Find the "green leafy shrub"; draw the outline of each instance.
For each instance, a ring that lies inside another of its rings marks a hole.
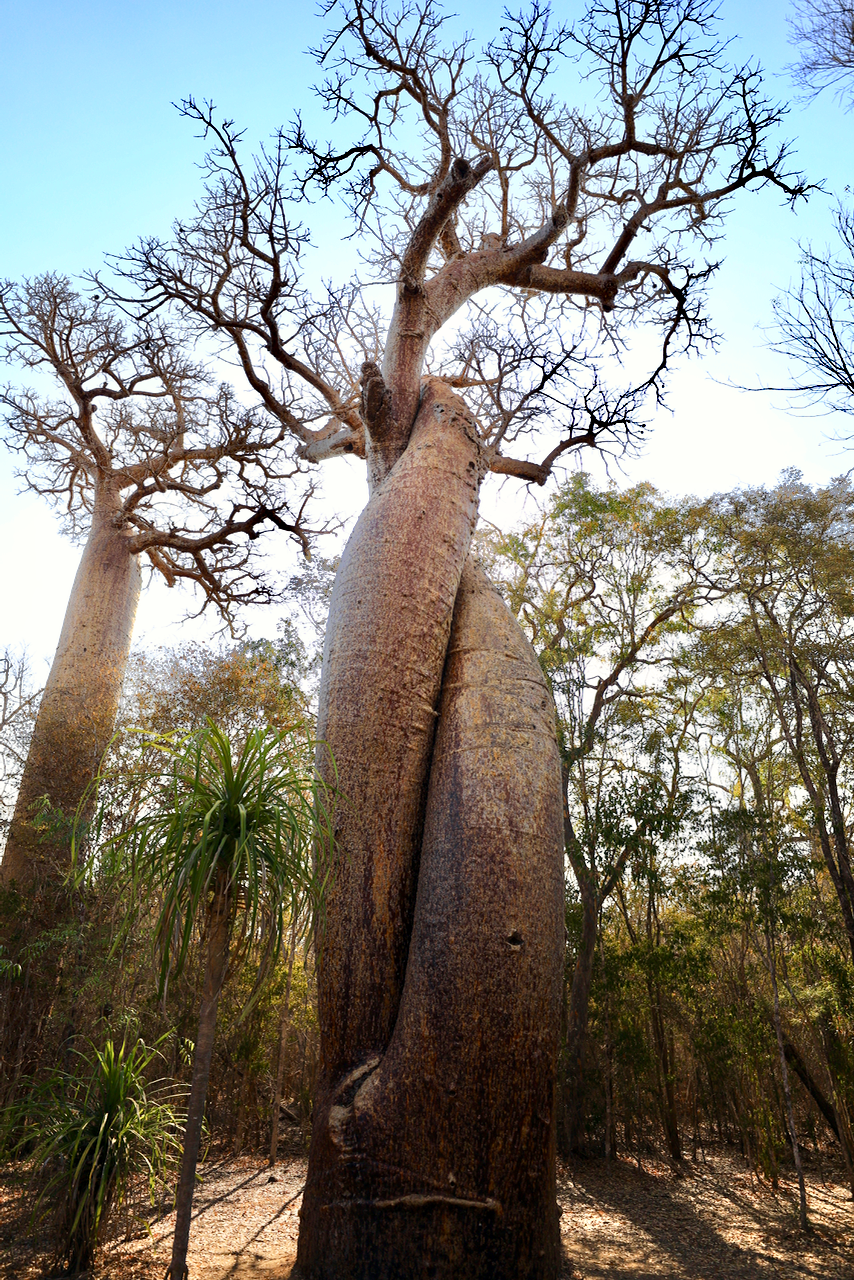
[[[147,1183],[151,1203],[163,1186],[165,1174],[174,1165],[180,1148],[179,1132],[182,1121],[174,1085],[147,1081],[147,1072],[158,1051],[139,1040],[129,1048],[126,1038],[119,1048],[108,1038],[102,1051],[92,1046],[92,1059],[79,1055],[86,1067],[80,1077],[57,1071],[26,1100],[26,1127],[18,1149],[32,1149],[38,1188],[33,1217],[38,1221],[50,1220],[56,1231],[55,1262],[71,1275],[89,1269],[113,1214],[124,1203],[132,1177],[140,1174]]]

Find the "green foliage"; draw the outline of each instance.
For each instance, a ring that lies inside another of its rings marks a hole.
[[[20,978],[22,972],[21,965],[6,959],[0,954],[0,979],[7,978],[9,979]],[[5,949],[0,945],[0,953]]]
[[[109,1037],[101,1051],[93,1046],[90,1061],[82,1053],[80,1075],[55,1071],[17,1107],[25,1130],[17,1146],[29,1150],[40,1181],[33,1217],[52,1217],[57,1232],[56,1261],[73,1274],[88,1269],[108,1227],[111,1216],[123,1203],[132,1177],[142,1175],[146,1180],[152,1205],[179,1150],[178,1132],[181,1120],[177,1105],[179,1091],[171,1083],[149,1082],[146,1075],[158,1051],[139,1040],[130,1047],[125,1039],[118,1048]]]
[[[201,729],[182,741],[159,738],[153,744],[162,760],[161,770],[150,775],[137,822],[111,839],[100,853],[130,874],[138,895],[154,891],[161,902],[154,934],[160,955],[159,991],[163,996],[170,978],[181,974],[214,892],[225,892],[230,903],[230,970],[239,969],[251,949],[256,953],[255,981],[245,1009],[250,1008],[280,953],[287,922],[298,921],[303,934],[321,911],[331,863],[332,799],[313,771],[311,750],[305,739],[286,732],[259,729],[251,730],[238,754],[222,729],[208,719]]]

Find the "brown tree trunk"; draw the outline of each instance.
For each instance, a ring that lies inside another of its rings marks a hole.
[[[798,1182],[799,1194],[799,1225],[801,1230],[805,1232],[809,1230],[805,1184],[796,1127],[787,1063],[781,1017],[775,952],[770,930],[766,930],[765,938],[767,963],[772,986],[773,1006],[773,1017],[778,1049],[787,1125]]]
[[[675,1087],[675,1057],[671,1040],[665,1023],[658,984],[650,977],[648,981],[652,1034],[656,1055],[656,1068],[659,1105],[666,1144],[671,1160],[678,1165],[683,1159],[678,1123]]]
[[[288,954],[288,967],[285,994],[280,1021],[278,1055],[272,1107],[269,1163],[271,1167],[275,1165],[278,1153],[281,1100],[282,1096],[288,1032],[290,1020],[290,1000],[296,944],[296,919],[294,919],[291,929]]]
[[[567,1155],[578,1147],[580,1133],[585,1051],[586,1047],[590,994],[597,938],[598,904],[595,892],[590,886],[580,885],[582,900],[582,935],[574,969],[570,995],[566,1044],[566,1077],[564,1107],[564,1125],[563,1140]]]
[[[405,969],[417,871],[418,846],[444,661],[458,586],[476,517],[481,463],[475,428],[461,400],[437,383],[429,383],[405,453],[373,493],[348,542],[336,578],[325,640],[317,738],[328,746],[332,761],[321,748],[319,769],[339,789],[336,810],[336,875],[328,895],[318,985],[321,1038],[320,1092],[387,1047],[395,1023]]]
[[[300,1273],[316,1280],[404,1280],[424,1276],[448,1280],[552,1280],[559,1271],[559,1234],[555,1192],[553,1103],[563,954],[562,804],[553,707],[532,649],[481,571],[469,564],[460,585],[443,684],[405,982],[391,1041],[330,1079],[318,1098],[299,1246]],[[349,939],[358,951],[362,930]]]
[[[209,938],[205,980],[200,1010],[179,1180],[176,1196],[176,1224],[170,1265],[166,1270],[165,1280],[184,1280],[187,1275],[186,1258],[189,1240],[193,1197],[215,1033],[218,1003],[224,980],[229,949],[230,911],[229,895],[220,888],[213,901],[208,919]]]
[[[112,734],[128,658],[140,591],[141,576],[137,557],[128,552],[126,535],[114,526],[114,505],[107,494],[97,497],[91,529],[73,585],[57,650],[43,695],[0,871],[0,883],[26,888],[46,875],[66,870],[70,857],[69,831],[61,831],[43,841],[31,811],[44,795],[70,822],[94,777]]]

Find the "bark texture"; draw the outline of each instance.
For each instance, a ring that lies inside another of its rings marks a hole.
[[[43,795],[70,820],[96,772],[112,734],[128,658],[142,581],[137,557],[128,550],[127,535],[113,524],[113,505],[107,496],[97,497],[91,529],[74,582],[59,641],[42,700],[0,871],[0,883],[27,888],[45,873],[65,870],[71,854],[67,835],[43,841],[32,819],[32,807]]]
[[[323,1280],[372,1280],[429,1276],[442,1280],[545,1280],[559,1273],[559,1241],[554,1168],[554,1093],[563,951],[562,807],[553,706],[532,649],[483,573],[469,562],[459,589],[442,689],[438,731],[432,761],[414,919],[403,994],[390,1043],[382,1054],[367,1055],[338,1078],[317,1110],[298,1257],[302,1274]]]
[[[350,538],[337,575],[327,627],[319,708],[318,736],[331,755],[320,749],[320,770],[341,789],[336,812],[337,873],[328,900],[318,990],[321,1037],[321,1099],[326,1086],[386,1047],[395,1023],[404,973],[417,870],[417,852],[443,667],[457,590],[476,518],[482,461],[475,426],[462,401],[437,382],[427,384],[407,450],[374,492]]]

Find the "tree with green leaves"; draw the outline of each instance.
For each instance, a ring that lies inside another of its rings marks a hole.
[[[302,744],[274,731],[252,730],[239,753],[234,753],[227,736],[210,721],[202,730],[174,746],[163,740],[158,745],[164,759],[162,773],[153,778],[143,816],[108,846],[109,853],[131,868],[139,889],[160,898],[156,935],[160,953],[160,990],[163,995],[170,977],[181,973],[192,948],[202,943],[206,957],[178,1191],[176,1227],[168,1278],[185,1280],[193,1194],[220,994],[228,978],[252,956],[257,967],[250,1005],[279,955],[287,928],[303,934],[321,909],[329,868],[332,811],[328,790],[312,775]]]
[[[708,575],[714,554],[704,538],[702,505],[668,503],[647,483],[627,490],[597,489],[583,473],[562,486],[535,522],[508,536],[491,536],[481,541],[493,577],[502,584],[511,609],[526,629],[555,696],[564,796],[564,844],[581,901],[581,926],[568,997],[562,1118],[562,1140],[568,1151],[579,1141],[589,1002],[600,917],[626,866],[670,822],[660,798],[666,789],[656,763],[656,721],[666,716],[681,688],[674,657],[701,611],[722,595]]]
[[[812,490],[796,472],[788,472],[775,488],[740,491],[719,498],[714,517],[721,541],[720,576],[737,595],[742,606],[726,634],[770,698],[779,731],[807,795],[816,837],[836,894],[852,960],[854,956],[854,870],[852,866],[850,785],[854,724],[851,713],[854,684],[854,545],[852,534],[854,491],[848,478],[841,477],[822,489]]]

